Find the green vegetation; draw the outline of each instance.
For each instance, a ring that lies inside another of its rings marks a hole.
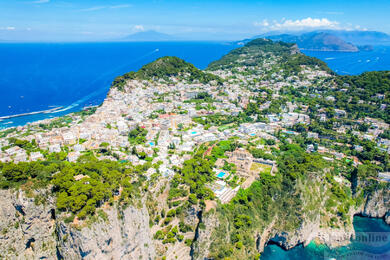
[[[158,59],[157,60],[142,67],[139,71],[135,72],[130,72],[118,77],[113,81],[112,86],[122,91],[127,80],[135,79],[142,80],[167,79],[170,77],[181,77],[191,82],[198,81],[202,83],[207,83],[213,81],[221,82],[220,78],[212,74],[203,72],[195,67],[194,65],[190,64],[179,58],[175,57],[166,56]]]
[[[123,165],[117,162],[107,161],[99,161],[91,157],[83,157],[78,164],[71,164],[66,166],[57,174],[53,178],[54,189],[57,194],[57,209],[71,212],[81,218],[94,214],[97,207],[101,206],[104,201],[108,201],[122,186],[122,190],[119,202],[128,203],[140,192],[136,190],[140,183],[134,182],[136,175],[133,169],[127,168]]]
[[[131,203],[133,199],[139,196],[143,180],[142,174],[150,167],[150,164],[133,167],[130,165],[112,161],[100,161],[92,156],[82,156],[77,163],[72,163],[54,160],[50,161],[21,163],[17,164],[11,163],[0,164],[0,188],[8,188],[21,186],[25,189],[33,189],[46,187],[50,184],[53,184],[53,191],[57,197],[57,206],[58,210],[63,211],[76,215],[80,218],[85,218],[95,214],[96,208],[100,207],[103,203],[112,199],[115,194],[119,194],[120,187],[122,190],[119,197],[119,204],[124,205]]]
[[[390,123],[390,71],[380,71],[378,72],[368,72],[355,76],[339,76],[336,78],[336,82],[340,88],[347,88],[347,92],[341,92],[335,93],[336,91],[329,92],[329,95],[333,95],[336,99],[335,106],[340,109],[344,109],[348,113],[350,118],[355,119],[364,118],[368,116],[370,117],[383,119],[386,123]],[[385,104],[385,108],[381,107]],[[359,102],[361,100],[364,102]]]
[[[270,57],[271,54],[281,58],[279,70],[283,69],[283,74],[289,76],[299,73],[301,70],[301,65],[305,65],[311,67],[316,67],[321,70],[331,72],[326,63],[316,58],[310,57],[300,53],[293,43],[275,42],[265,39],[256,39],[249,42],[243,47],[234,50],[217,61],[212,62],[209,66],[207,70],[231,69],[237,66],[257,66],[261,65],[261,62]]]
[[[212,62],[208,67],[208,70],[229,69],[233,68],[235,64],[237,64],[241,58],[239,57],[249,57],[243,60],[239,65],[252,66],[258,64],[258,60],[262,60],[264,56],[262,55],[265,53],[272,53],[276,55],[288,55],[291,53],[291,49],[294,45],[289,43],[277,42],[273,42],[270,40],[260,39],[256,39],[249,42],[243,47],[236,49],[232,51],[228,54],[222,57],[220,60]]]
[[[44,130],[51,130],[54,128],[59,128],[69,126],[70,123],[73,122],[73,118],[69,115],[65,115],[67,116],[60,117],[51,121],[51,122],[47,124],[42,124],[44,123],[39,124],[39,127],[43,129]]]
[[[201,153],[198,152],[193,158],[184,162],[182,169],[177,169],[178,173],[174,177],[170,184],[172,192],[179,193],[179,190],[182,190],[180,195],[178,194],[180,197],[188,195],[181,189],[178,189],[179,185],[182,184],[188,185],[191,193],[195,194],[197,198],[202,200],[214,198],[214,194],[209,188],[205,187],[205,184],[208,183],[214,179],[214,174],[212,170],[212,164],[207,160],[202,157]],[[193,197],[192,199],[193,203],[195,200]],[[170,193],[170,197],[174,197]]]
[[[327,166],[320,156],[306,153],[302,148],[293,144],[286,144],[281,147],[281,152],[277,160],[278,172],[274,177],[267,172],[262,172],[259,180],[254,182],[248,189],[239,191],[235,198],[229,203],[218,207],[217,212],[221,225],[213,232],[210,257],[216,259],[223,259],[227,257],[234,259],[250,259],[257,257],[256,242],[253,234],[260,232],[272,222],[274,222],[274,229],[286,231],[294,231],[312,214],[317,215],[321,208],[321,198],[312,182],[315,178],[324,178],[324,170]],[[329,195],[339,200],[335,204],[337,214],[332,212],[326,213],[334,217],[338,221],[346,221],[345,214],[354,203],[351,193],[341,188],[334,180],[327,177],[329,184]]]
[[[137,125],[137,127],[129,132],[128,136],[130,144],[142,144],[146,142],[146,138],[145,138],[148,132],[147,131],[147,130]]]

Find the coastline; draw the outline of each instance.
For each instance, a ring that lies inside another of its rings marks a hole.
[[[303,259],[314,259],[311,257],[323,257],[320,259],[337,259],[349,256],[358,252],[361,254],[369,255],[373,256],[380,255],[390,256],[390,244],[388,240],[385,245],[381,244],[376,244],[369,240],[377,234],[381,235],[390,233],[390,224],[386,222],[384,218],[372,217],[367,217],[358,214],[354,216],[353,229],[354,236],[340,245],[330,246],[316,238],[306,243],[300,243],[291,248],[287,249],[281,245],[270,240],[265,247],[263,252],[261,253],[260,260],[274,259],[276,254],[280,257],[275,259],[285,259],[290,255],[300,255]],[[380,226],[386,230],[379,231],[375,229]],[[361,239],[363,237],[368,237],[367,241]],[[377,248],[381,248],[383,251],[377,251]]]
[[[59,106],[51,109],[44,110],[31,112],[18,114],[5,116],[0,116],[0,121],[2,121],[8,119],[19,117],[28,116],[30,115],[45,114],[43,113],[47,114],[52,113],[63,108],[63,106]]]

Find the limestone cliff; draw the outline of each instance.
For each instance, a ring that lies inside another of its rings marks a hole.
[[[376,189],[375,191],[370,194],[362,207],[359,211],[358,213],[362,215],[362,216],[380,218],[384,218],[385,222],[390,225],[390,190],[388,189]]]
[[[9,190],[0,190],[0,243],[0,259],[7,259],[155,259],[155,250],[149,226],[149,216],[145,207],[139,208],[130,206],[122,210],[115,207],[108,207],[104,209],[105,219],[99,218],[94,222],[79,226],[72,223],[65,223],[55,216],[55,198],[46,195],[46,191],[38,191],[28,196],[21,190],[17,191]],[[41,198],[46,198],[45,202]]]
[[[56,259],[55,222],[54,202],[50,198],[43,203],[39,204],[38,197],[35,198],[29,197],[22,191],[4,190],[0,190],[0,259]],[[44,197],[46,191],[38,191],[37,195]]]
[[[154,247],[149,228],[149,218],[146,208],[139,209],[131,206],[123,210],[112,208],[105,210],[107,217],[105,220],[101,219],[87,227],[80,228],[60,222],[57,223],[58,245],[59,255],[65,259],[154,259]]]

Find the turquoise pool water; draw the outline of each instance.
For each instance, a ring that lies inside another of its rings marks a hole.
[[[222,178],[227,174],[225,172],[221,172],[217,175],[218,178]]]
[[[194,135],[198,133],[196,131],[192,131],[191,134]]]
[[[150,146],[154,146],[155,145],[154,142],[149,142]]]

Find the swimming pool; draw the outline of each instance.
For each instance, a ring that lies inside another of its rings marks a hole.
[[[221,171],[217,176],[219,178],[223,178],[226,174],[226,173]]]
[[[154,142],[149,142],[150,146],[154,146],[155,145]]]
[[[198,133],[196,131],[192,131],[191,134],[194,135]]]

